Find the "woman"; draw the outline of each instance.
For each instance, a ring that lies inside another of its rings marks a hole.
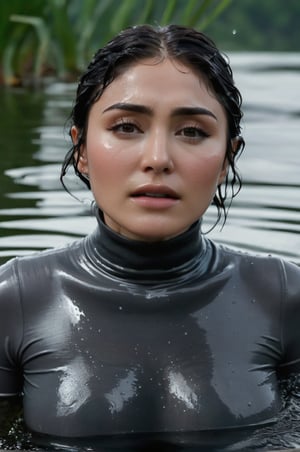
[[[201,219],[212,201],[226,218],[226,198],[230,185],[233,197],[241,186],[235,162],[244,145],[240,135],[241,97],[233,82],[231,68],[212,42],[202,34],[191,29],[172,25],[165,28],[133,27],[121,33],[96,54],[79,83],[70,132],[74,144],[63,165],[62,178],[71,164],[76,173],[93,191],[98,227],[94,233],[64,248],[12,260],[1,268],[0,393],[6,403],[22,394],[25,422],[37,442],[82,450],[86,447],[129,449],[158,446],[182,449],[195,446],[197,450],[239,450],[252,431],[276,424],[281,411],[280,378],[300,372],[300,271],[297,266],[275,258],[240,253],[214,243],[201,234]]]

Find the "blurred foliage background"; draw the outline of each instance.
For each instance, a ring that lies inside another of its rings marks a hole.
[[[176,23],[192,26],[210,35],[222,50],[263,50],[298,51],[300,39],[300,0],[220,0],[1,0],[0,5],[0,83],[6,85],[14,85],[38,83],[42,80],[60,79],[66,81],[74,80],[86,65],[96,50],[115,34],[125,27],[140,23],[161,24]]]

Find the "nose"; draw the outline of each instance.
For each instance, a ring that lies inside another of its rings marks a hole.
[[[141,160],[142,170],[148,172],[154,172],[155,174],[172,172],[174,167],[173,163],[171,146],[168,138],[167,134],[162,131],[157,130],[152,133],[150,133],[148,138],[145,141]]]

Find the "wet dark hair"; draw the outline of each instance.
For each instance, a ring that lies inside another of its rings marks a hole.
[[[70,131],[74,124],[78,130],[78,140],[68,152],[63,163],[60,177],[62,184],[66,188],[63,179],[69,166],[73,166],[77,176],[90,188],[89,180],[78,169],[78,162],[80,155],[80,148],[85,143],[89,113],[92,106],[101,96],[106,87],[129,66],[147,58],[168,57],[181,62],[203,77],[207,85],[224,109],[227,118],[228,128],[226,156],[229,166],[229,170],[224,183],[218,187],[212,203],[217,206],[218,216],[216,224],[224,213],[224,225],[228,209],[234,196],[241,190],[241,179],[236,167],[236,160],[244,147],[244,139],[240,136],[241,128],[240,124],[242,116],[241,106],[242,100],[241,95],[234,82],[231,68],[227,60],[217,48],[213,41],[202,33],[191,28],[175,25],[171,25],[164,27],[155,27],[148,25],[141,25],[128,28],[121,32],[97,52],[80,79],[77,90],[76,100],[71,115]],[[232,187],[229,205],[225,204],[228,194],[228,186]],[[234,138],[238,140],[237,148],[233,151],[232,142]]]

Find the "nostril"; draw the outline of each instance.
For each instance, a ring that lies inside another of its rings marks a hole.
[[[154,172],[155,174],[166,173],[166,174],[170,173],[172,169],[171,165],[169,166],[163,166],[155,165],[151,166],[149,165],[143,170],[146,172]]]

